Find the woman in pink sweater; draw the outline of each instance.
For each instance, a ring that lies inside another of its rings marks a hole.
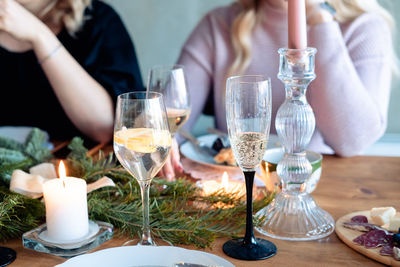
[[[307,97],[316,117],[316,130],[309,146],[311,150],[330,154],[335,153],[341,156],[350,156],[357,155],[383,135],[387,122],[387,112],[390,94],[393,55],[392,38],[390,27],[393,23],[389,14],[373,0],[354,1],[337,0],[328,2],[337,10],[334,16],[318,5],[323,1],[309,0],[307,8],[308,38],[308,46],[317,48],[316,61],[316,79],[310,84]],[[271,133],[275,134],[275,115],[285,96],[284,85],[277,77],[279,63],[278,48],[287,46],[287,2],[283,0],[243,0],[228,6],[213,10],[204,17],[192,33],[182,49],[178,62],[186,67],[192,103],[192,114],[184,128],[190,129],[202,112],[211,91],[217,128],[227,131],[224,102],[225,82],[227,77],[240,74],[263,74],[271,77],[273,106]]]
[[[346,157],[357,155],[383,135],[387,124],[387,115],[390,93],[392,72],[396,67],[392,40],[393,20],[389,13],[378,4],[376,0],[334,0],[326,1],[337,11],[334,15],[321,7],[322,0],[307,0],[308,46],[317,48],[316,61],[316,79],[311,83],[307,92],[307,99],[314,111],[316,119],[316,128],[308,149],[327,154],[335,154]],[[272,91],[272,116],[271,133],[276,135],[275,124],[275,116],[285,97],[284,85],[277,77],[279,62],[278,49],[287,46],[287,0],[239,0],[231,5],[214,9],[203,18],[189,37],[181,52],[178,62],[186,67],[189,88],[191,96],[192,110],[190,118],[183,128],[191,129],[206,105],[207,99],[211,97],[217,128],[227,132],[224,97],[226,78],[233,75],[246,74],[263,74],[271,77]]]

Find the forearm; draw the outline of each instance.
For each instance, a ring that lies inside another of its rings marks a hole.
[[[391,70],[386,58],[372,55],[368,58],[358,59],[354,62],[349,53],[338,26],[335,22],[325,25],[318,25],[313,29],[310,44],[318,49],[316,57],[316,70],[317,77],[310,87],[309,98],[315,114],[318,127],[323,136],[326,143],[334,149],[337,154],[344,156],[351,156],[359,153],[382,135],[386,127],[386,117],[390,88]]]
[[[186,75],[190,97],[191,105],[191,112],[190,116],[188,120],[183,127],[188,130],[191,130],[202,113],[208,96],[210,91],[211,83],[211,79],[210,75],[200,63],[199,65],[195,54],[200,51],[186,51],[184,48],[177,63],[185,66]]]
[[[91,138],[100,142],[105,142],[111,139],[113,126],[113,103],[111,98],[105,89],[83,69],[83,68],[70,54],[63,46],[49,57],[48,57],[59,45],[59,41],[51,31],[47,29],[38,35],[33,44],[34,51],[39,61],[43,61],[41,65],[59,101],[67,115],[78,129]]]

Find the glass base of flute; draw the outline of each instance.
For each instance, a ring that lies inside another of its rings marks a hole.
[[[247,207],[246,218],[246,230],[245,237],[243,238],[231,240],[224,243],[223,248],[224,253],[231,257],[238,259],[245,260],[259,260],[266,259],[273,256],[277,253],[277,249],[275,245],[271,242],[260,238],[255,238],[253,228],[253,217],[252,213],[253,209],[252,204],[253,187],[255,171],[250,171],[248,172],[244,172],[246,184]]]
[[[10,248],[6,247],[1,247],[0,245],[0,266],[6,266],[12,263],[16,258],[16,251]]]

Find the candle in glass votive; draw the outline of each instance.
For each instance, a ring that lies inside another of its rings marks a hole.
[[[219,182],[215,180],[208,180],[202,181],[202,186],[203,194],[206,195],[211,195],[220,192],[231,194],[237,194],[238,198],[246,194],[246,189],[244,183],[243,183],[239,181],[235,181],[229,180],[229,178],[227,172],[224,172],[222,176],[221,181]]]
[[[43,194],[45,202],[46,214],[47,236],[54,241],[67,241],[81,238],[88,234],[89,229],[89,225],[87,203],[87,186],[85,180],[72,177],[65,177],[66,175],[64,164],[61,162],[59,168],[59,173],[60,179],[53,179],[43,184]]]

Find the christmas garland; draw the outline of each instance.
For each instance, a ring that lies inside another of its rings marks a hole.
[[[192,244],[198,247],[209,247],[217,237],[236,237],[242,234],[245,224],[246,203],[243,199],[234,194],[219,192],[204,197],[195,183],[186,179],[181,179],[171,182],[156,178],[152,182],[150,193],[150,224],[154,236],[165,240],[173,244]],[[83,145],[83,140],[76,136],[68,146],[71,151],[65,162],[68,167],[69,175],[76,177],[81,177],[90,183],[104,176],[110,177],[115,183],[117,187],[107,187],[92,192],[88,194],[89,219],[109,222],[118,229],[117,233],[133,237],[137,237],[141,231],[142,223],[141,195],[138,183],[131,176],[118,162],[113,153],[105,155],[100,151],[95,160],[87,155],[87,150]],[[34,129],[28,137],[24,145],[7,138],[0,137],[0,240],[5,241],[9,239],[19,237],[25,232],[45,222],[45,211],[43,203],[37,199],[31,199],[8,190],[10,178],[13,170],[18,169],[27,171],[30,167],[42,162],[55,160],[48,149],[44,147],[45,135],[38,129]],[[275,194],[266,194],[254,201],[254,212],[269,204]],[[255,224],[263,218],[255,218]]]

